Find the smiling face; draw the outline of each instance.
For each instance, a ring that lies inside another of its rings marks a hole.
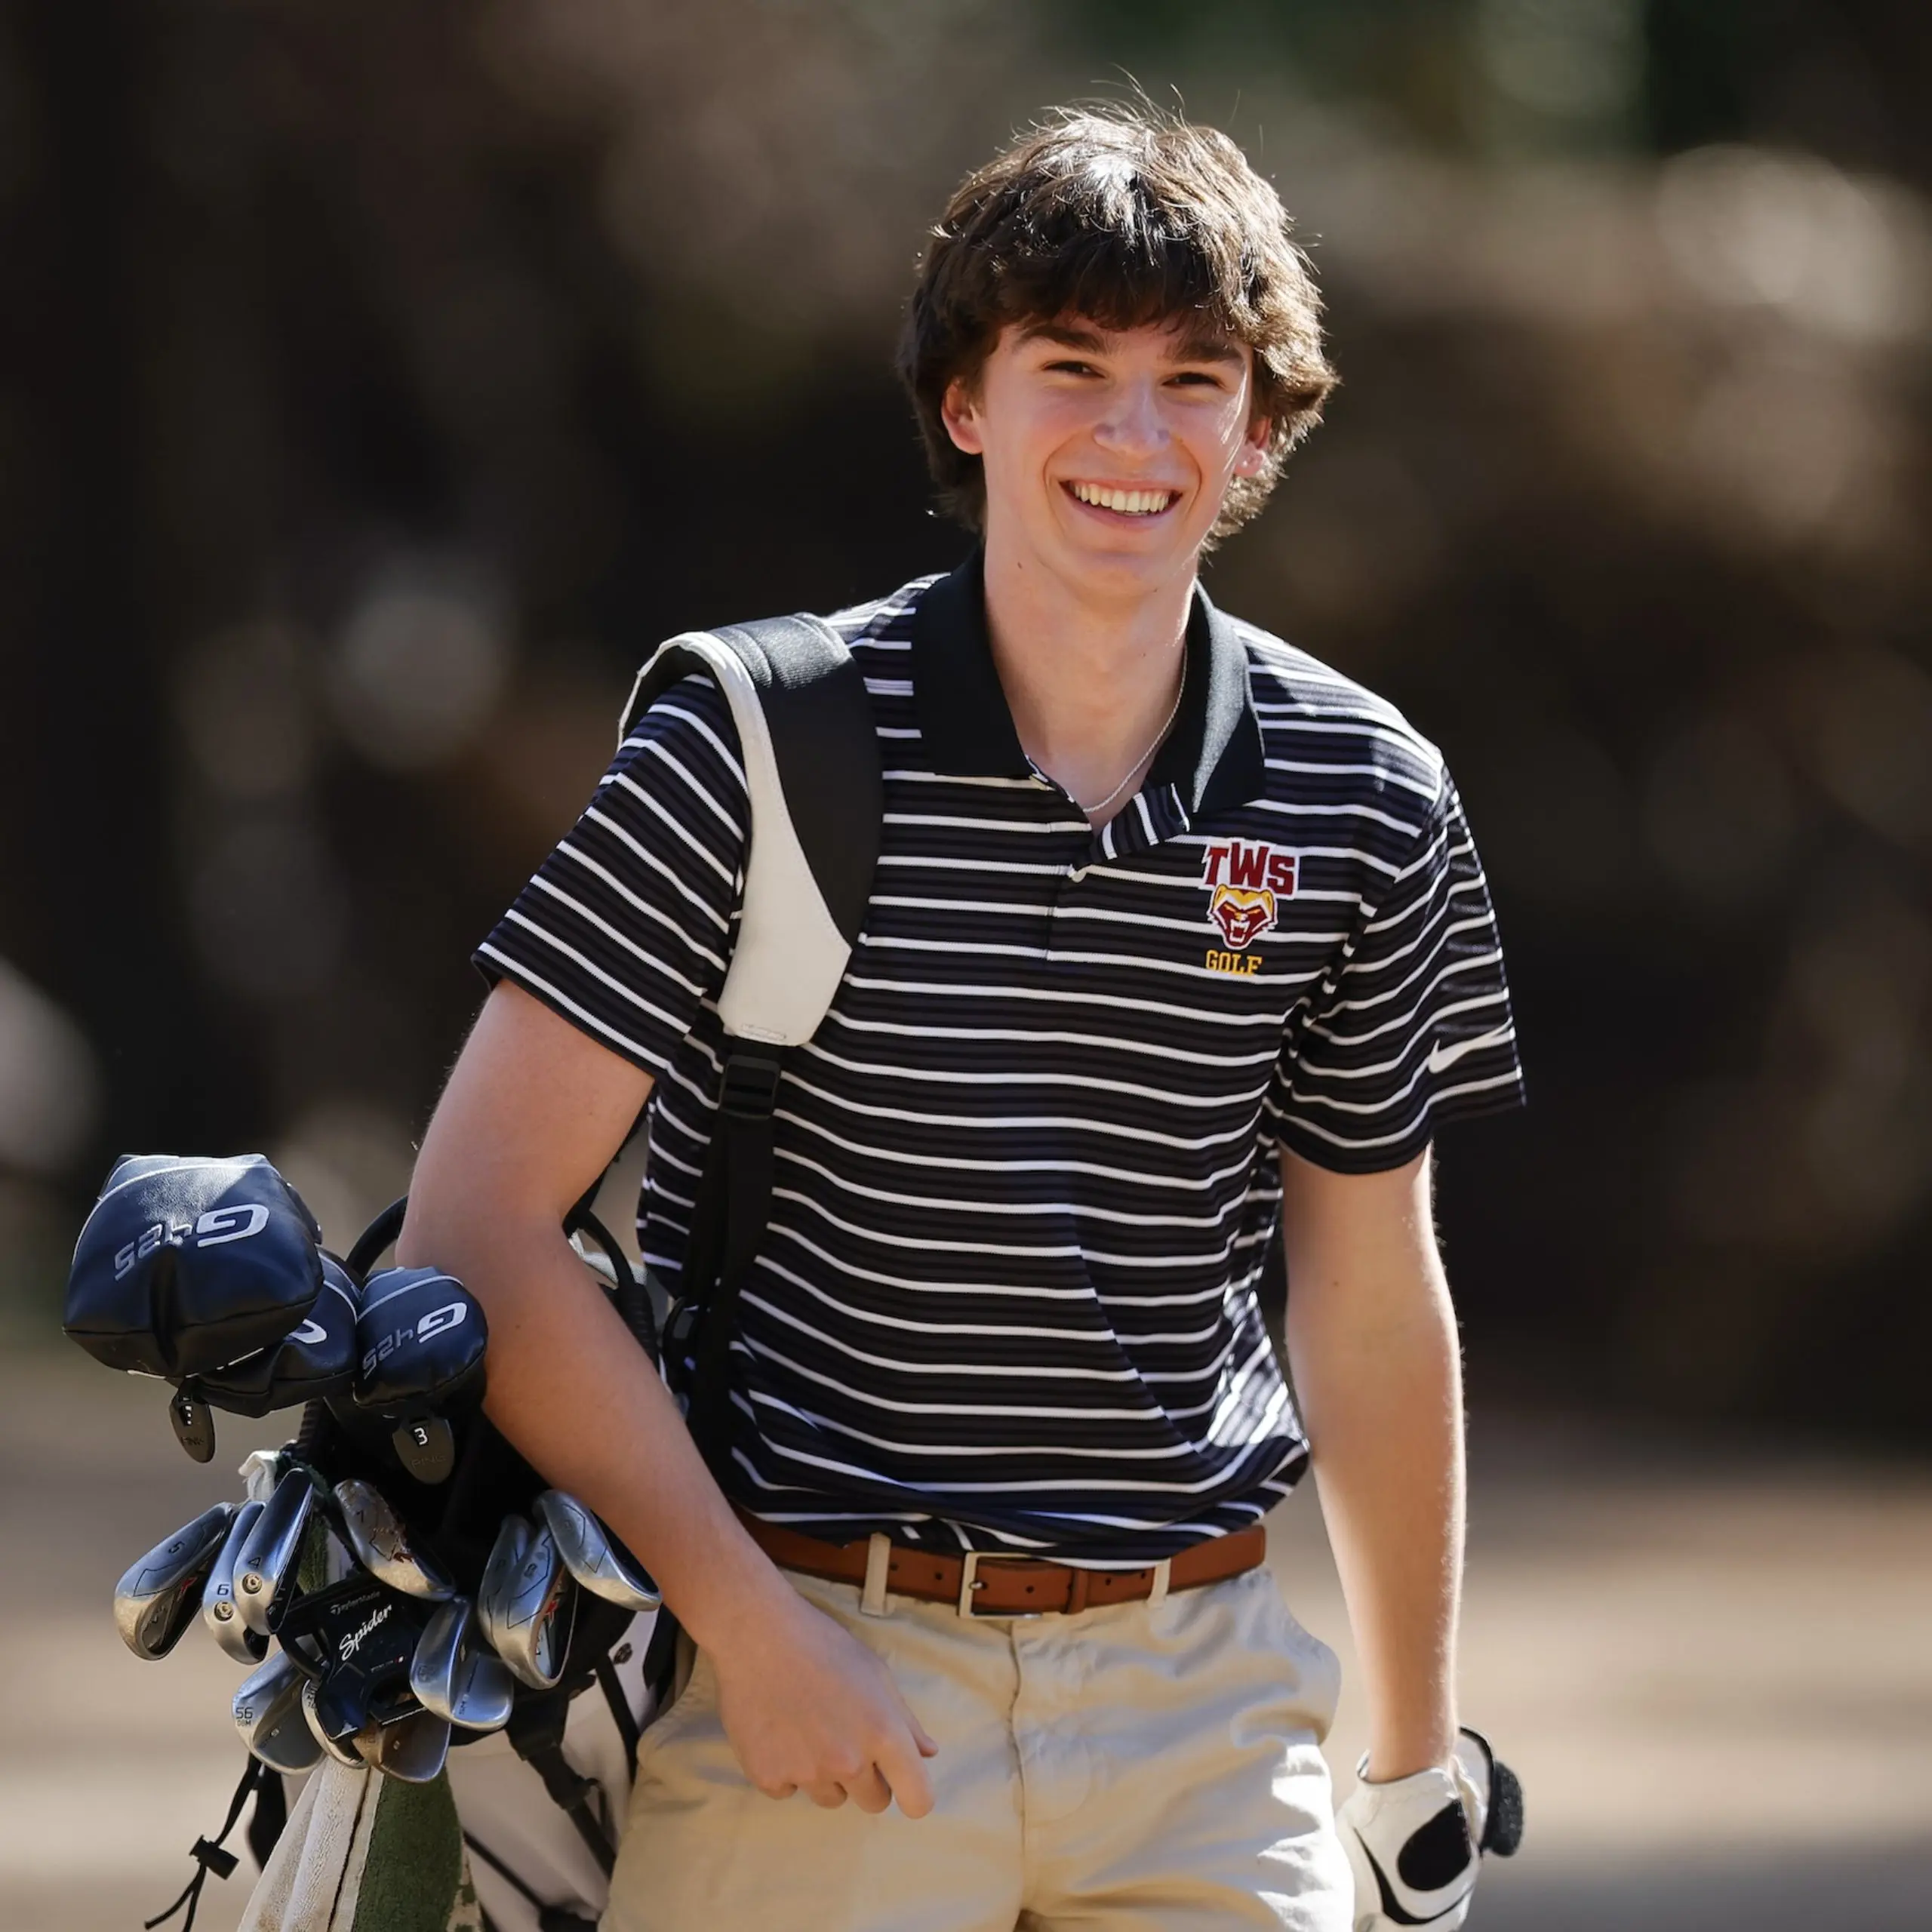
[[[955,381],[946,391],[942,418],[954,445],[983,464],[988,552],[1046,568],[1085,594],[1106,601],[1138,598],[1180,576],[1190,577],[1233,478],[1257,475],[1267,460],[1269,424],[1254,415],[1251,351],[1244,344],[1177,325],[1109,331],[1071,318],[1004,327],[972,382]]]

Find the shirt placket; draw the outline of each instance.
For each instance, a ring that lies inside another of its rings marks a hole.
[[[1061,909],[1076,903],[1084,891],[1088,874],[1094,867],[1131,858],[1191,829],[1191,821],[1176,786],[1167,785],[1143,789],[1100,831],[1072,835],[1069,851],[1057,855],[1057,869],[1052,881],[1045,952],[1050,958],[1061,949]],[[1043,781],[1072,814],[1081,809],[1060,786],[1041,774]]]

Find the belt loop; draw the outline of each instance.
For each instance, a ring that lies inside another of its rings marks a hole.
[[[891,1551],[891,1539],[886,1534],[875,1532],[869,1537],[860,1611],[866,1616],[883,1618],[888,1612],[887,1587]]]
[[[962,1555],[961,1581],[957,1605],[958,1614],[963,1617],[971,1617],[976,1614],[974,1605],[974,1593],[977,1586],[976,1575],[980,1553],[976,1550],[968,1550]]]
[[[1171,1574],[1171,1559],[1164,1558],[1160,1560],[1153,1566],[1148,1603],[1150,1609],[1158,1607],[1166,1600],[1170,1591]]]
[[[1092,1574],[1087,1568],[1071,1565],[1071,1573],[1064,1614],[1070,1615],[1081,1614],[1088,1607]]]

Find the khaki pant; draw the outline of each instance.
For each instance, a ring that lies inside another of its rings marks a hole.
[[[1055,1617],[962,1619],[952,1607],[894,1596],[884,1617],[861,1615],[856,1587],[794,1576],[800,1592],[879,1654],[941,1752],[930,1764],[936,1808],[923,1820],[764,1797],[745,1780],[721,1730],[709,1661],[700,1653],[683,1694],[643,1737],[629,1819],[603,1927],[609,1932],[1104,1932],[1250,1926],[1348,1932],[1353,1894],[1318,1744],[1332,1719],[1339,1684],[1334,1654],[1294,1622],[1266,1568],[1166,1598]]]

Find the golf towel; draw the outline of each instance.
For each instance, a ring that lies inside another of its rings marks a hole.
[[[244,1913],[239,1932],[482,1932],[482,1918],[470,1876],[447,1774],[425,1785],[409,1783],[325,1758],[304,1786]]]

